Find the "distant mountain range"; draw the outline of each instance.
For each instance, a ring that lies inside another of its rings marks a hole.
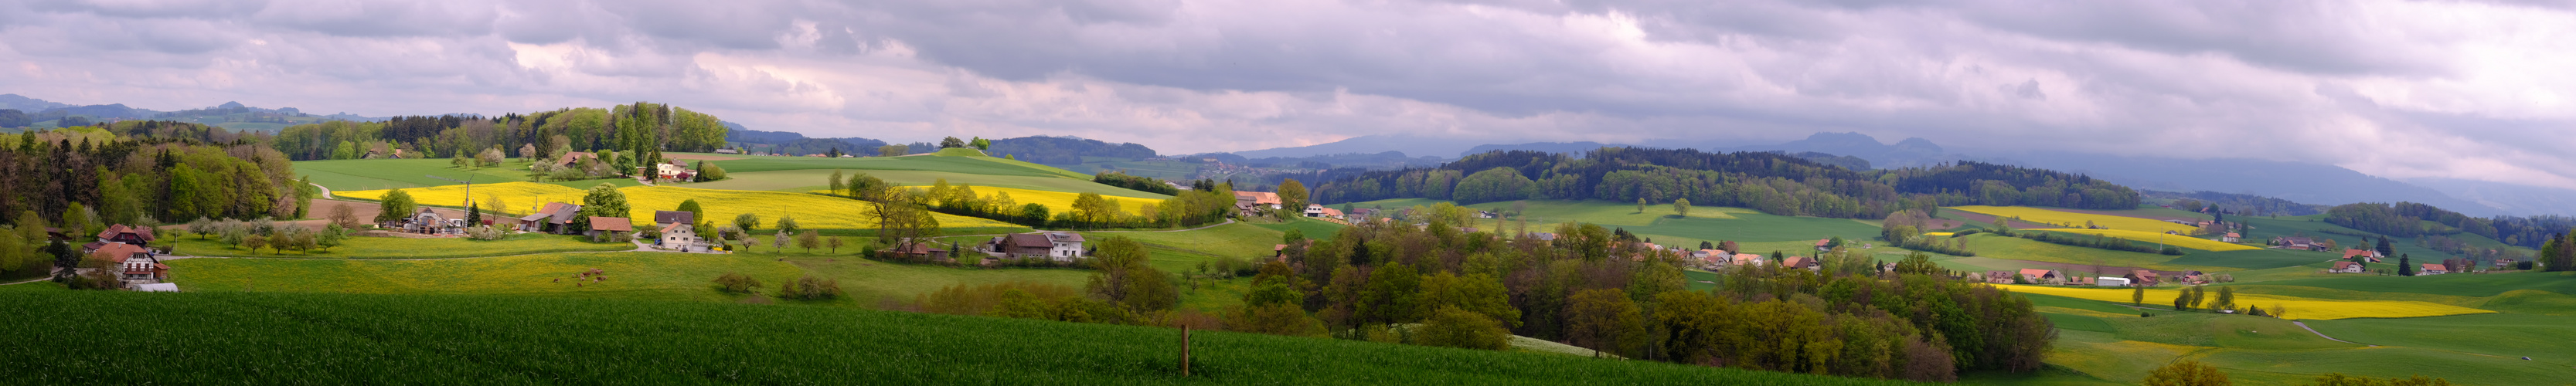
[[[122,104],[72,105],[11,94],[0,94],[0,110],[17,110],[28,116],[28,121],[22,123],[42,127],[58,127],[53,123],[68,118],[79,117],[78,121],[94,121],[145,119],[182,121],[217,125],[240,130],[272,130],[285,125],[337,120],[366,122],[385,121],[386,117],[368,117],[342,113],[323,115],[309,114],[292,107],[272,109],[246,106],[238,102],[228,102],[215,106],[169,112],[130,107]]]
[[[1919,167],[1966,160],[2058,170],[2089,175],[2136,188],[2183,192],[2200,191],[2268,196],[2309,204],[2336,205],[2359,202],[2414,202],[2428,204],[2474,216],[2576,214],[2576,191],[2488,182],[2447,179],[2394,180],[2369,175],[2338,166],[2296,162],[2249,159],[2193,159],[2040,152],[2001,154],[1955,154],[1924,138],[1908,138],[1889,145],[1865,134],[1826,132],[1779,144],[1701,143],[1655,141],[1658,145],[1607,144],[1594,142],[1549,142],[1476,145],[1461,150],[1461,155],[1502,150],[1526,150],[1574,154],[1607,146],[1690,148],[1713,151],[1777,151],[1853,169]],[[1323,145],[1235,152],[1239,155],[1310,155],[1322,152],[1402,149],[1434,154],[1448,149],[1424,147],[1419,144],[1453,143],[1457,141],[1401,136],[1363,136]],[[1832,155],[1856,157],[1867,162],[1835,161]]]

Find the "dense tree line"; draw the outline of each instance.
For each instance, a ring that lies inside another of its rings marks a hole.
[[[1756,265],[1721,272],[1712,291],[1687,291],[1681,256],[1647,249],[1636,239],[1589,224],[1562,224],[1554,241],[1459,229],[1472,224],[1434,215],[1426,227],[1362,224],[1317,241],[1291,241],[1282,260],[1262,269],[1240,308],[1226,312],[1225,327],[1243,331],[1491,349],[1508,333],[1559,341],[1626,357],[1684,363],[1851,376],[1924,380],[1951,380],[1961,370],[2035,371],[2052,337],[2052,326],[2025,300],[1989,286],[1929,275],[1885,273],[1865,254],[1844,250],[1828,253],[1821,271]]]
[[[399,150],[405,158],[433,158],[470,157],[489,149],[498,149],[518,157],[547,159],[567,151],[617,150],[643,152],[673,151],[706,152],[724,146],[727,128],[714,116],[661,104],[642,102],[605,109],[571,108],[543,112],[486,117],[466,115],[396,117],[383,122],[336,121],[286,127],[279,132],[271,145],[296,160],[353,159],[373,154],[390,157]]]
[[[1131,143],[1120,143],[1114,144],[1096,140],[1067,137],[1034,136],[1028,137],[990,140],[990,145],[983,148],[987,154],[996,157],[1011,157],[1018,160],[1042,164],[1063,165],[1079,164],[1084,162],[1083,157],[1103,157],[1128,159],[1151,158],[1159,156],[1154,150],[1142,145]]]
[[[2392,203],[2359,203],[2336,206],[2326,210],[2326,221],[2333,224],[2374,233],[2403,237],[2468,233],[2493,239],[2509,245],[2538,248],[2551,238],[2576,228],[2576,218],[2550,215],[2525,217],[2501,216],[2490,218],[2476,218],[2430,205],[2407,202]]]
[[[1669,202],[1679,198],[1707,206],[1742,206],[1773,214],[1855,218],[1875,218],[1897,210],[1952,205],[2020,205],[2104,209],[2133,209],[2141,198],[2130,188],[2080,175],[2002,165],[1971,162],[1926,168],[1856,171],[1779,153],[1763,152],[1709,153],[1688,149],[1602,148],[1579,157],[1535,151],[1501,151],[1472,155],[1436,168],[1363,172],[1345,179],[1330,179],[1318,189],[1318,202],[1346,202],[1419,197],[1474,203],[1526,199],[1591,200]]]
[[[1963,236],[1973,232],[1959,232],[1947,237],[1942,236],[1924,235],[1925,228],[1931,221],[1931,215],[1926,213],[1924,209],[1909,209],[1888,215],[1882,223],[1882,239],[1897,247],[1914,250],[1970,257],[1976,256],[1975,252],[1969,249]],[[1925,208],[1932,211],[1939,208]]]
[[[285,156],[260,144],[258,136],[234,133],[219,127],[174,122],[128,121],[100,127],[83,127],[23,132],[0,140],[0,189],[13,193],[0,198],[0,213],[15,213],[7,219],[11,225],[64,228],[67,234],[91,234],[113,224],[153,225],[199,218],[303,218],[306,202],[316,191],[297,179]]]
[[[2142,244],[2134,241],[2098,235],[2087,238],[2080,235],[2043,231],[2031,231],[2013,232],[2008,231],[1999,233],[2031,240],[2056,244],[2091,248],[2144,253],[2157,253],[2167,255],[2181,255],[2185,253],[2180,249],[2169,245],[2159,248]]]
[[[1108,171],[1094,175],[1093,181],[1102,184],[1140,191],[1168,195],[1174,195],[1179,193],[1179,189],[1167,184],[1162,180],[1154,178],[1129,175],[1119,171]]]
[[[2302,216],[2323,213],[2327,206],[2304,204],[2282,199],[2255,195],[2198,191],[2187,193],[2168,192],[2148,190],[2144,192],[2148,197],[2182,200],[2178,202],[2177,209],[2197,212],[2205,208],[2214,209],[2218,213],[2251,216]]]

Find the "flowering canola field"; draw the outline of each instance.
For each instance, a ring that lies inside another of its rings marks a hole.
[[[2006,218],[2017,217],[2027,222],[2055,225],[2068,228],[2081,228],[2089,221],[2096,225],[2111,229],[2141,231],[2152,233],[2172,231],[2188,234],[2197,230],[2196,227],[2156,220],[2143,218],[2068,212],[2029,207],[1963,206],[1946,208]]]
[[[2287,296],[2239,293],[2235,296],[2238,304],[2269,308],[2279,305],[2289,309],[2288,319],[2405,318],[2490,313],[2494,311],[2415,301],[2377,301],[2317,299]],[[2025,285],[2003,285],[2006,289],[2024,293],[2059,296],[2124,304],[2131,303],[2133,289],[2124,288],[2093,288]],[[2145,298],[2145,303],[2151,305],[2170,305],[2180,291],[2170,289],[2148,289]],[[2216,295],[2212,293],[2209,300],[2214,300]]]
[[[701,189],[677,187],[637,186],[618,189],[627,196],[632,218],[649,219],[654,211],[676,209],[683,200],[697,199],[710,218],[720,223],[727,222],[742,213],[756,213],[768,224],[774,224],[781,215],[793,215],[801,227],[824,229],[873,229],[872,208],[862,201],[802,193]],[[578,202],[586,191],[557,185],[525,182],[477,184],[472,193],[475,199],[483,201],[499,200],[509,203],[510,213],[523,216],[545,202]],[[462,184],[404,190],[420,203],[434,205],[461,206],[465,193]],[[987,219],[934,213],[941,227],[1012,227],[1016,225]],[[390,190],[335,192],[338,196],[379,200]]]
[[[981,186],[976,186],[972,188],[978,196],[988,198],[999,192],[1007,192],[1014,201],[1020,204],[1038,203],[1049,207],[1051,213],[1066,213],[1073,210],[1073,203],[1080,193]],[[1129,213],[1139,213],[1142,206],[1159,204],[1164,200],[1103,195],[1103,198],[1118,203],[1120,210]],[[911,188],[926,189],[928,187],[912,186]]]
[[[2171,235],[2155,232],[2147,232],[2113,229],[2044,229],[2048,231],[2094,235],[2100,235],[2114,238],[2145,242],[2159,242],[2183,248],[2211,251],[2257,250],[2261,248],[2240,244],[2228,243],[2188,236]]]

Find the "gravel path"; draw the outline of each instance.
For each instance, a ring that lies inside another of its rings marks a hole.
[[[2299,321],[2293,321],[2293,324],[2301,327],[2325,339],[2351,344],[2364,345],[2370,347],[2378,347],[2378,345],[2363,344],[2361,343],[2345,341],[2331,337],[2319,332]]]

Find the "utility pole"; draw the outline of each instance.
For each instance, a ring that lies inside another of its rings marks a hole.
[[[471,190],[473,176],[468,175],[465,180],[459,180],[433,175],[427,175],[427,177],[448,181],[461,183],[466,185],[463,205],[471,208],[472,199]]]

